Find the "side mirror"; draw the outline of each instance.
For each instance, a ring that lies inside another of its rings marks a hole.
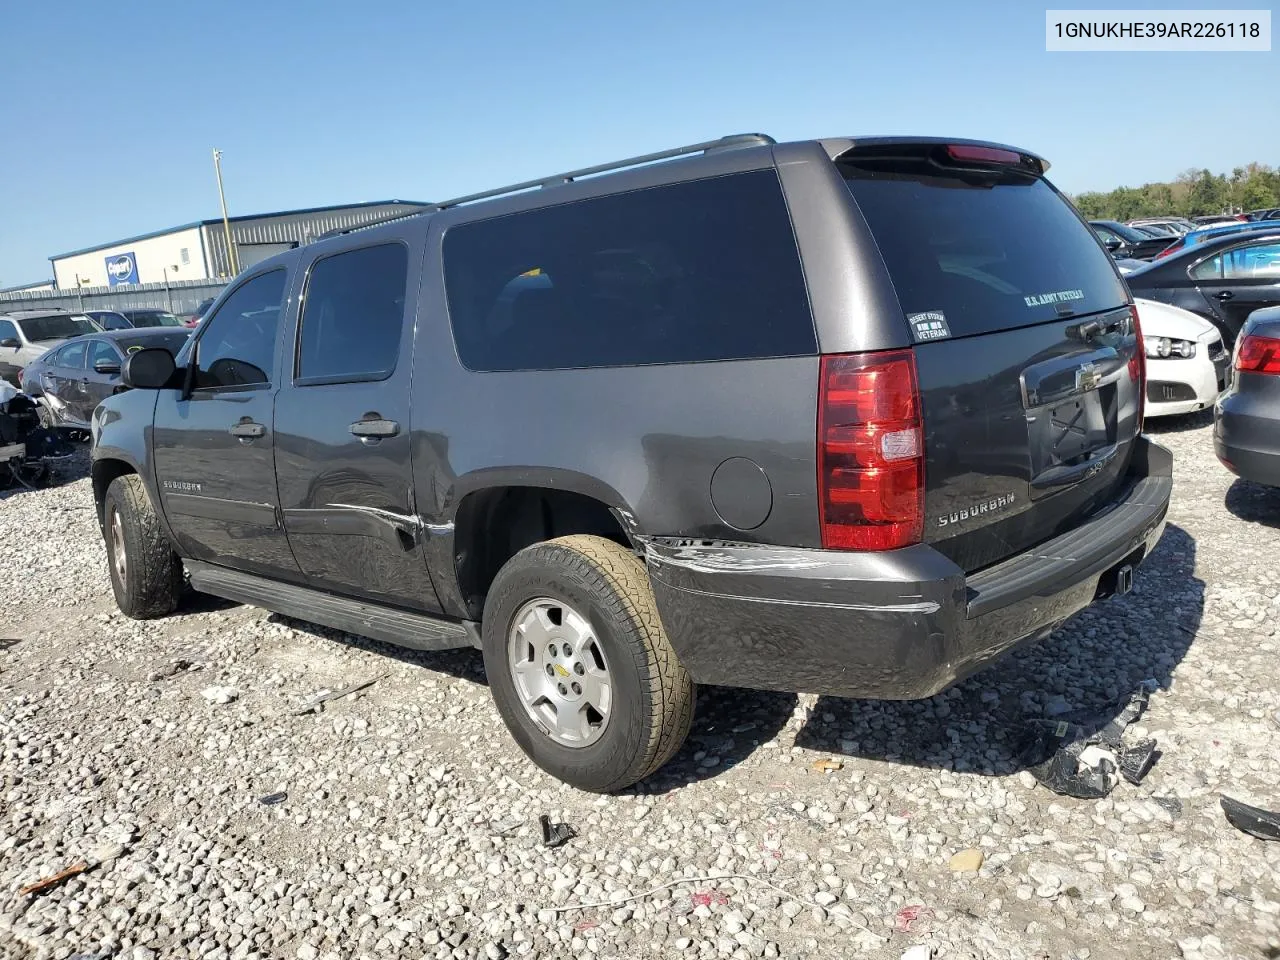
[[[10,337],[0,341],[0,348],[8,348],[17,349],[21,347],[20,341],[15,338]]]
[[[1120,249],[1122,245],[1120,240],[1114,238],[1110,238],[1104,241],[1104,247],[1109,251],[1113,253]]]
[[[95,363],[94,368],[98,374],[107,375],[115,375],[121,373],[121,364],[117,362],[108,360],[100,360]]]
[[[159,348],[150,348],[133,353],[126,359],[122,372],[122,382],[125,387],[141,389],[163,389],[172,385],[177,371],[173,357],[167,350]]]

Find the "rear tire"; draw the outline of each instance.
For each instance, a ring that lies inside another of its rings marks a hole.
[[[165,616],[177,608],[183,584],[183,566],[163,532],[140,478],[134,473],[116,477],[108,487],[103,508],[104,536],[113,591],[120,611],[134,619],[150,619]]]
[[[549,774],[582,790],[603,793],[624,789],[658,770],[679,750],[694,719],[695,686],[672,648],[661,623],[644,564],[629,550],[602,537],[575,535],[537,544],[518,553],[499,572],[486,598],[482,629],[484,662],[495,704],[514,739],[532,760]],[[598,703],[587,703],[594,690]]]

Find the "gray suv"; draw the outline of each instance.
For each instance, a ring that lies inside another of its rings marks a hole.
[[[1041,637],[1092,601],[1130,588],[1133,570],[1161,537],[1172,483],[1170,454],[1141,435],[1144,357],[1131,300],[1107,253],[1030,152],[984,143],[913,138],[836,139],[787,143],[745,134],[503,188],[328,237],[253,266],[226,289],[180,355],[141,350],[126,362],[126,392],[103,401],[93,416],[93,487],[119,607],[134,618],[175,610],[186,572],[194,589],[412,648],[480,647],[499,713],[520,745],[541,768],[585,790],[618,791],[657,770],[678,750],[691,725],[696,682],[869,698],[928,698],[1023,641]]]

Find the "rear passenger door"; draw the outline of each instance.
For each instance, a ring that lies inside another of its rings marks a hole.
[[[87,422],[87,416],[84,411],[84,382],[86,357],[88,342],[81,340],[72,342],[61,348],[50,358],[45,376],[49,386],[46,392],[51,392],[59,403],[59,413],[63,419],[81,423]]]
[[[415,500],[411,467],[410,396],[415,307],[422,259],[422,238],[407,230],[390,238],[350,237],[344,250],[329,246],[307,269],[286,384],[278,396],[275,415],[277,478],[286,531],[301,570],[315,588],[417,610],[439,610],[423,551],[424,530]]]

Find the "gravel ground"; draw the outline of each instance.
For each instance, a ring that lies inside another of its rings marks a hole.
[[[0,494],[0,791],[0,954],[6,957],[240,958],[722,957],[1191,958],[1280,956],[1280,847],[1238,833],[1221,815],[1220,794],[1280,808],[1280,693],[1275,626],[1280,599],[1280,494],[1233,480],[1215,461],[1204,417],[1152,427],[1177,454],[1177,486],[1168,531],[1128,597],[1097,605],[1041,644],[931,700],[904,705],[704,688],[691,741],[667,770],[628,794],[603,798],[575,792],[539,772],[511,743],[488,697],[478,653],[410,654],[252,609],[192,596],[179,615],[141,625],[115,612],[82,462],[53,490]],[[1162,753],[1150,776],[1099,801],[1068,800],[1038,785],[1016,760],[1028,717],[1106,706],[1152,677],[1160,686],[1131,735],[1157,737]],[[372,679],[373,685],[309,715],[296,712],[318,691]],[[41,894],[21,896],[18,889],[86,858],[95,866]],[[579,835],[557,850],[542,847],[538,815],[573,825]]]

